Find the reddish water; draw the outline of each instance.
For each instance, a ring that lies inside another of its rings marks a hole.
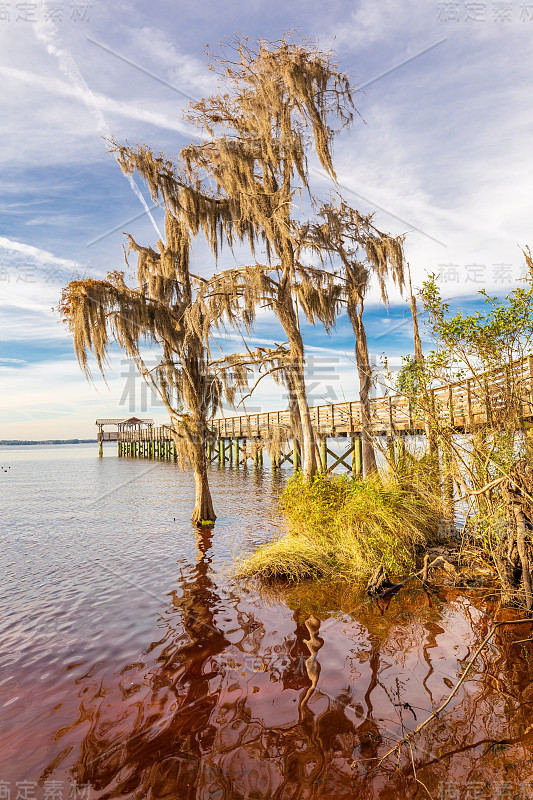
[[[533,644],[514,642],[530,635],[531,626],[501,628],[448,708],[405,748],[376,770],[377,761],[406,731],[417,727],[448,694],[496,615],[486,596],[404,589],[385,603],[370,603],[355,592],[316,589],[272,592],[268,599],[231,581],[227,571],[235,550],[249,548],[271,536],[279,522],[273,509],[278,487],[269,475],[213,470],[213,488],[221,514],[214,532],[197,533],[180,521],[190,504],[190,478],[169,465],[105,458],[99,462],[90,449],[67,455],[18,454],[3,484],[2,575],[2,649],[0,660],[0,798],[62,800],[67,797],[322,800],[329,798],[533,798]]]

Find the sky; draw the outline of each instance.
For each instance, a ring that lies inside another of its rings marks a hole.
[[[351,76],[359,117],[337,138],[333,156],[341,192],[362,213],[374,212],[377,226],[393,234],[406,234],[405,249],[416,287],[432,272],[453,307],[476,308],[480,289],[503,295],[519,284],[525,268],[519,246],[532,244],[533,2],[434,2],[430,0],[350,0],[274,2],[150,2],[53,2],[0,2],[0,163],[0,439],[93,438],[95,418],[145,415],[165,423],[166,415],[118,351],[111,355],[106,384],[97,374],[89,384],[78,367],[69,335],[55,311],[63,286],[76,277],[101,277],[111,269],[122,269],[125,231],[144,244],[155,244],[162,221],[140,179],[127,180],[105,144],[109,137],[132,144],[146,142],[155,150],[175,154],[196,135],[183,116],[189,102],[217,90],[216,76],[207,68],[205,50],[236,34],[275,40],[291,28],[334,51],[340,68]],[[334,335],[303,325],[308,351],[308,383],[312,405],[357,398],[353,334],[347,320],[341,318]],[[367,298],[365,315],[372,360],[378,366],[385,353],[393,369],[413,347],[406,299],[392,289],[387,310],[373,286]],[[285,407],[282,390],[273,383],[263,382],[245,407],[251,412]],[[216,267],[204,243],[194,244],[195,265],[203,276],[236,263],[224,251]],[[273,319],[261,314],[251,344],[285,340]],[[333,186],[310,158],[312,192],[326,199]]]

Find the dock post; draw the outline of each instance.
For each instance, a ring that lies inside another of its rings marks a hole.
[[[321,469],[325,472],[327,472],[327,437],[323,436],[320,440],[320,449]]]
[[[352,457],[352,474],[356,477],[362,477],[363,470],[362,457],[362,438],[359,434],[359,436],[352,437],[351,441],[353,446]]]
[[[262,467],[263,467],[263,448],[261,443],[258,454],[259,454],[259,466]]]
[[[220,465],[224,465],[224,441],[221,437],[218,441],[218,460]]]
[[[235,464],[235,466],[239,467],[239,439],[235,438],[230,444],[230,462]]]
[[[99,457],[102,457],[103,455],[103,444],[101,440],[99,442]]]
[[[298,441],[294,437],[293,442],[293,471],[296,472],[300,469],[300,464],[299,445]]]

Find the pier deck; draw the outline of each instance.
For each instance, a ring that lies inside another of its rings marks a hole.
[[[451,429],[458,433],[468,433],[477,427],[494,419],[503,405],[504,392],[511,382],[520,407],[524,427],[530,426],[533,416],[533,354],[513,363],[512,367],[481,374],[467,380],[446,385],[432,390],[432,401],[439,414],[448,418]],[[296,441],[290,442],[290,414],[287,409],[253,414],[218,418],[212,421],[216,442],[216,448],[207,448],[210,462],[246,464],[250,458],[257,465],[263,464],[263,448],[274,439],[285,443],[277,446],[277,453],[271,453],[273,467],[288,463],[299,466],[299,447]],[[358,474],[361,470],[361,436],[363,428],[361,405],[359,400],[310,407],[311,417],[319,447],[322,464],[330,470],[340,466]],[[120,455],[162,458],[176,458],[170,427],[166,425],[154,426],[153,420],[141,420],[134,417],[127,420],[98,420],[100,449],[103,441],[117,441]],[[374,436],[423,435],[426,429],[426,420],[416,412],[410,399],[404,395],[395,394],[371,400],[371,432]],[[342,455],[327,447],[327,439],[350,439],[350,445]],[[116,431],[104,432],[103,425],[116,424]],[[351,463],[346,460],[351,455]]]

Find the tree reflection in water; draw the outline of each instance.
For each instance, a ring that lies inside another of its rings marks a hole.
[[[283,634],[276,631],[276,613],[259,602],[222,594],[210,574],[211,529],[198,532],[198,562],[182,579],[160,621],[162,636],[145,650],[142,661],[125,665],[116,681],[91,678],[91,669],[79,679],[79,718],[56,733],[56,742],[78,731],[79,753],[73,770],[76,781],[92,784],[94,797],[165,798],[239,800],[324,800],[328,798],[412,798],[428,796],[412,773],[438,798],[455,780],[465,800],[475,782],[504,786],[504,780],[521,792],[532,772],[530,721],[533,717],[533,696],[530,661],[532,645],[512,643],[521,636],[501,630],[451,710],[424,731],[409,752],[387,763],[378,774],[373,769],[379,756],[401,735],[401,719],[408,726],[416,714],[418,722],[447,694],[446,674],[456,677],[459,657],[464,663],[490,626],[481,603],[477,609],[461,596],[450,596],[448,605],[435,600],[428,609],[423,592],[405,592],[393,608],[367,606],[342,625],[324,627],[313,613],[289,618]],[[460,654],[454,653],[458,637],[449,631],[459,618],[470,630],[469,644],[459,638]],[[397,680],[402,702],[395,703],[392,691]],[[277,632],[276,647],[268,649],[264,643]]]

